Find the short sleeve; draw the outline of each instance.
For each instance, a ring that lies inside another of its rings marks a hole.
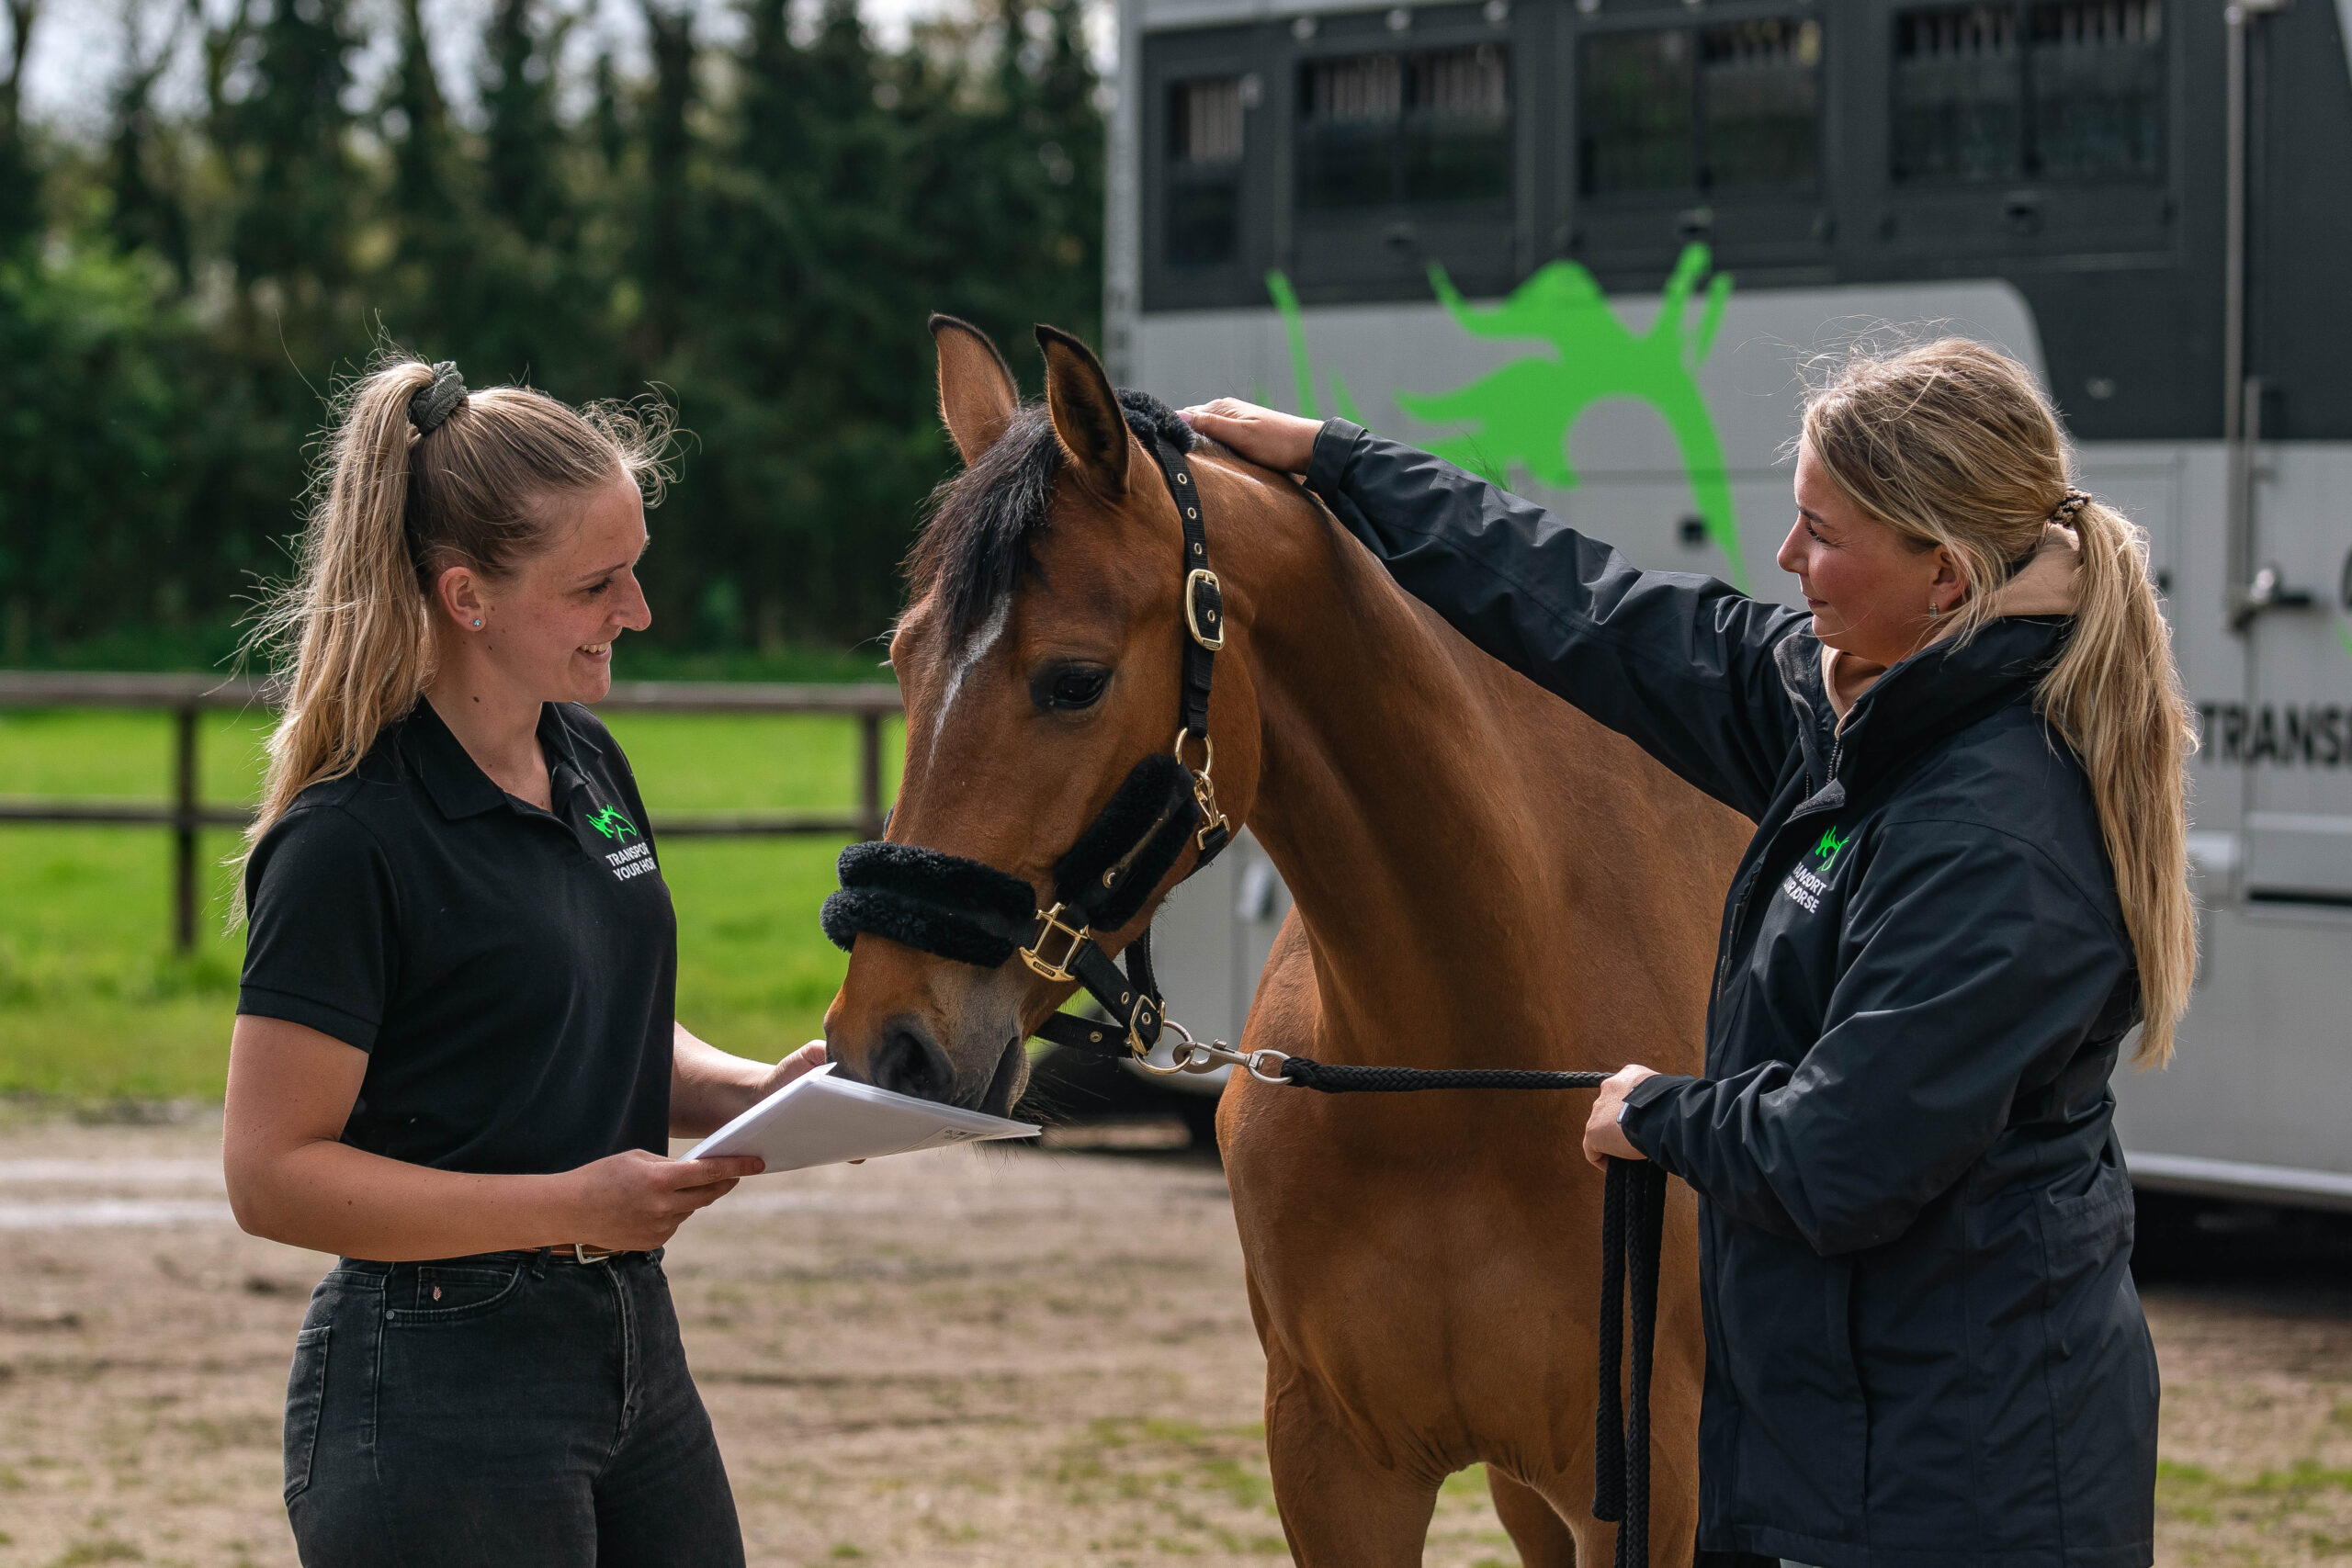
[[[390,863],[372,832],[338,807],[299,807],[275,826],[257,847],[246,870],[249,933],[237,1011],[301,1024],[365,1051],[373,1049],[395,980],[397,914]]]

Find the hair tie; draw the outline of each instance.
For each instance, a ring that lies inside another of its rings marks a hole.
[[[2068,488],[2064,498],[2049,515],[2047,522],[2057,524],[2068,524],[2074,516],[2094,499],[2089,493],[2077,489]]]
[[[433,381],[412,395],[408,406],[410,418],[421,434],[429,434],[439,427],[452,412],[467,401],[468,390],[453,361],[443,361],[433,366]]]

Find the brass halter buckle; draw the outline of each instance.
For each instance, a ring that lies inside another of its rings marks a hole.
[[[1202,768],[1193,773],[1193,791],[1202,824],[1196,834],[1196,847],[1205,853],[1212,833],[1230,828],[1227,819],[1218,809],[1212,775],[1214,761],[1214,739],[1204,734],[1204,761]],[[1183,749],[1191,735],[1189,728],[1179,728],[1171,752],[1181,763],[1183,759]]]
[[[1224,639],[1220,581],[1216,573],[1205,569],[1195,569],[1188,574],[1184,591],[1184,612],[1190,635],[1200,647],[1212,653],[1222,650]],[[1204,587],[1208,592],[1208,601],[1204,604],[1201,592]]]
[[[1051,909],[1039,913],[1040,928],[1033,945],[1020,950],[1020,957],[1037,974],[1053,983],[1073,983],[1079,978],[1070,966],[1091,936],[1091,927],[1074,927],[1061,918],[1067,907],[1058,901]],[[1057,960],[1049,960],[1043,955],[1047,941],[1057,932],[1063,937],[1065,945]]]

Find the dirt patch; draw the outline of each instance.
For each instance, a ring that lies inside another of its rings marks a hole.
[[[686,1229],[668,1260],[691,1359],[721,1437],[754,1564],[1255,1563],[1283,1561],[1259,1429],[1262,1363],[1249,1324],[1227,1196],[1215,1163],[1191,1156],[959,1150],[759,1179]],[[243,1236],[228,1223],[217,1171],[217,1124],[94,1127],[21,1121],[0,1134],[0,1559],[7,1568],[77,1563],[291,1564],[279,1495],[279,1418],[291,1337],[325,1258]],[[2316,1563],[2352,1549],[2352,1286],[2151,1286],[2147,1300],[2165,1371],[2161,1562]],[[1476,1475],[1464,1474],[1442,1495],[1426,1562],[1449,1568],[1515,1562]]]

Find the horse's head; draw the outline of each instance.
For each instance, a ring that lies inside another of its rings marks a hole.
[[[887,840],[978,863],[1027,883],[1042,909],[1055,902],[1055,868],[1148,756],[1171,752],[1178,739],[1187,562],[1180,516],[1144,434],[1185,450],[1193,436],[1163,406],[1115,394],[1095,355],[1070,335],[1040,326],[1047,390],[1043,404],[1024,406],[1000,353],[978,330],[944,317],[933,319],[942,415],[967,467],[943,488],[910,562],[910,600],[889,645],[907,714],[906,759]],[[842,1072],[900,1091],[1002,1112],[1025,1084],[1028,1034],[1074,987],[1046,979],[1016,955],[987,968],[902,944],[866,929],[855,937],[846,977],[825,1019],[830,1052]],[[1239,650],[1250,619],[1243,593],[1226,589],[1227,653],[1216,661],[1214,792],[1237,829],[1254,794],[1259,764],[1255,696]],[[1096,935],[1114,953],[1145,928],[1160,898],[1197,861],[1189,837],[1174,863],[1120,929]],[[1262,477],[1205,467],[1195,470],[1207,514],[1265,481]],[[1184,741],[1182,762],[1196,771],[1208,761],[1198,735]]]

